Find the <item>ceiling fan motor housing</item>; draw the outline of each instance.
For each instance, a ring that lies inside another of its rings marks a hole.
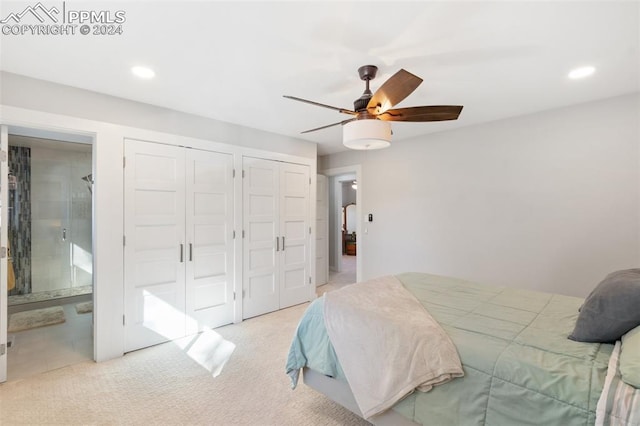
[[[365,93],[359,98],[354,101],[354,111],[359,112],[366,109],[370,99],[371,99],[371,93],[367,94]]]
[[[354,111],[362,111],[366,109],[369,101],[372,97],[372,93],[369,87],[369,81],[375,78],[378,70],[377,66],[373,65],[363,65],[358,70],[359,76],[361,80],[365,81],[366,87],[364,92],[361,97],[354,101]]]

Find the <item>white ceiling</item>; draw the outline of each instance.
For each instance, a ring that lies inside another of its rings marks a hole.
[[[438,123],[393,123],[394,141],[443,130],[639,91],[640,87],[640,3],[636,1],[473,2],[441,1],[278,2],[164,1],[108,2],[65,2],[66,9],[126,11],[122,35],[25,36],[1,35],[0,68],[6,71],[86,89],[316,142],[319,155],[342,151],[340,126],[302,135],[298,132],[336,122],[349,117],[331,110],[283,99],[283,93],[350,109],[365,87],[356,72],[365,63],[379,66],[379,76],[371,82],[373,90],[401,67],[425,80],[420,87],[398,106],[451,104],[465,106],[458,121]],[[568,80],[567,72],[586,63],[597,67],[595,75],[583,80]],[[130,74],[130,67],[143,63],[156,71],[155,79],[143,82]],[[0,20],[12,12],[18,13],[33,2],[2,2]],[[62,2],[44,1],[45,6],[62,6]]]

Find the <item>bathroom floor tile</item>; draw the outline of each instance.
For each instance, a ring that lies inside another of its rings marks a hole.
[[[20,332],[12,333],[12,344],[8,351],[7,369],[8,381],[21,379],[36,374],[78,363],[93,360],[92,313],[78,315],[75,310],[75,304],[68,304],[63,306],[65,313],[65,323]]]

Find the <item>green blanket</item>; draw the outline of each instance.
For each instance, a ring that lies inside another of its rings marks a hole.
[[[452,278],[418,273],[406,273],[397,276],[404,286],[420,300],[434,318],[444,327],[456,346],[466,375],[426,393],[415,392],[392,408],[419,424],[440,425],[594,425],[596,407],[603,385],[613,345],[575,342],[566,338],[573,328],[583,299],[559,295],[483,285]],[[295,385],[299,368],[306,366],[324,374],[345,380],[324,329],[322,317],[322,298],[312,303],[300,324],[292,344],[286,368]]]

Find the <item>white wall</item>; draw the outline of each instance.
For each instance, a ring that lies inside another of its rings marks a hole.
[[[374,222],[366,224],[358,244],[364,245],[363,274],[365,279],[384,274],[416,271],[455,276],[476,281],[581,296],[585,296],[607,273],[617,269],[638,267],[640,256],[640,96],[635,94],[424,136],[410,141],[396,142],[389,149],[364,153],[352,151],[320,158],[320,171],[358,164],[362,166],[362,178],[358,183],[362,198],[363,216],[373,212]]]
[[[130,101],[115,97],[40,80],[2,71],[0,75],[0,104],[65,115],[121,125],[219,142],[234,145],[312,158],[316,158],[316,144],[279,135],[151,105]]]
[[[124,139],[129,138],[234,153],[236,165],[241,165],[241,155],[263,156],[278,160],[302,162],[311,166],[311,177],[316,175],[316,145],[309,142],[280,136],[256,130],[86,91],[0,71],[0,124],[85,136],[93,139],[93,175],[95,182],[93,197],[94,229],[94,316],[94,357],[99,361],[121,356],[124,348],[123,305],[123,279],[124,273],[123,250],[123,169]],[[315,223],[315,197],[311,197],[311,223]],[[315,277],[315,262],[310,262],[311,275]],[[315,246],[311,245],[310,260],[315,258]],[[316,191],[314,178],[310,189],[312,194]],[[236,196],[236,212],[241,203]]]

